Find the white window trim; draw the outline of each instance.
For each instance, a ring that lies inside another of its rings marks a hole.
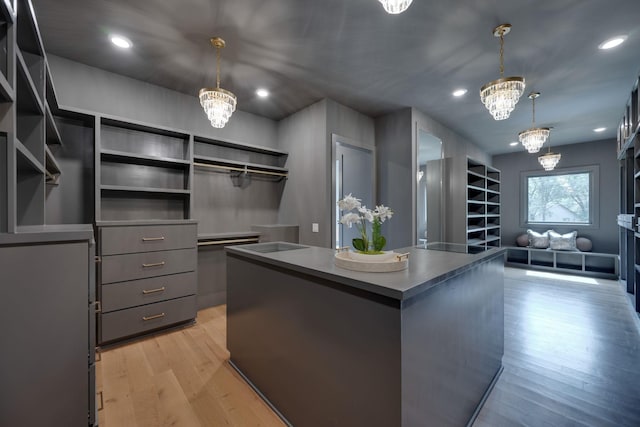
[[[533,228],[540,229],[546,227],[568,228],[585,230],[590,229],[599,229],[599,213],[600,209],[599,200],[599,165],[590,165],[586,166],[569,168],[559,168],[552,171],[537,170],[535,171],[522,171],[520,174],[520,226],[526,228]],[[590,200],[589,211],[590,223],[578,223],[560,222],[556,223],[548,222],[528,222],[528,178],[532,177],[572,174],[575,173],[589,173],[590,179],[589,187],[590,189]]]

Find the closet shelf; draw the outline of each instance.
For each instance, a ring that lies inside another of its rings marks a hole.
[[[259,174],[282,178],[286,178],[288,175],[288,170],[284,168],[253,163],[243,162],[212,157],[202,156],[194,156],[194,166],[224,170],[232,172]]]
[[[258,153],[265,154],[277,157],[283,157],[288,156],[287,152],[257,145],[247,144],[232,141],[224,140],[216,140],[198,136],[194,136],[194,142],[198,143],[202,143],[235,149],[243,151],[248,151]]]
[[[6,77],[3,73],[0,73],[0,100],[3,102],[13,102],[15,97],[14,92]]]
[[[127,152],[115,150],[102,149],[100,153],[102,158],[116,160],[125,163],[140,164],[164,166],[182,168],[186,168],[190,166],[191,162],[174,158],[153,156]]]
[[[144,193],[156,194],[177,195],[183,195],[188,196],[191,190],[158,188],[146,187],[121,186],[115,185],[101,185],[100,188],[103,191],[117,191],[121,192]]]
[[[45,103],[45,108],[46,130],[46,143],[49,145],[62,145],[62,140],[54,118],[49,105]]]
[[[467,189],[475,190],[479,191],[483,191],[484,193],[485,189],[484,188],[472,185],[467,185]]]
[[[28,109],[37,114],[42,115],[45,113],[41,97],[33,80],[20,49],[16,48],[17,85],[19,89],[21,80],[26,86],[27,91],[29,95],[30,104]],[[19,107],[24,106],[20,100],[25,97],[19,96],[18,101]]]
[[[50,150],[48,146],[45,146],[45,167],[46,183],[50,185],[58,185],[58,179],[61,174],[61,170],[55,158]]]
[[[18,154],[18,169],[24,171],[31,169],[35,173],[44,173],[45,169],[41,162],[37,160],[35,156],[15,137],[14,143]]]

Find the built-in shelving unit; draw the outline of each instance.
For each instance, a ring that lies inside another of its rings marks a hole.
[[[264,147],[220,140],[216,140],[195,136],[194,141],[194,167],[206,168],[216,171],[231,173],[232,177],[242,174],[250,174],[265,177],[271,179],[280,180],[288,176],[288,170],[283,167],[287,157],[287,153],[282,151]]]
[[[191,138],[188,134],[165,128],[103,116],[98,118],[99,124],[96,128],[96,221],[125,220],[150,220],[189,219],[191,210],[192,162]]]
[[[466,174],[467,210],[466,220],[467,244],[472,245],[493,247],[501,245],[500,206],[500,171],[468,157]]]
[[[620,278],[625,282],[627,291],[636,310],[640,312],[640,233],[640,182],[640,115],[639,78],[634,85],[628,100],[618,129],[617,140],[617,154],[620,161],[620,213],[619,217],[620,233]],[[620,218],[626,219],[621,223]]]
[[[618,255],[614,254],[595,253],[575,251],[557,251],[546,249],[537,249],[526,247],[507,247],[506,264],[513,267],[528,268],[561,272],[613,279],[617,279],[619,272]]]

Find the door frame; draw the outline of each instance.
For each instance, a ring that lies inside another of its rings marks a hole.
[[[338,144],[346,147],[372,153],[372,175],[373,179],[371,184],[372,196],[375,205],[377,202],[377,163],[376,150],[374,145],[368,146],[363,142],[351,138],[345,137],[332,133],[331,136],[332,141],[331,146],[331,235],[330,240],[331,244],[331,248],[335,249],[337,221],[335,205],[336,197],[336,154]]]

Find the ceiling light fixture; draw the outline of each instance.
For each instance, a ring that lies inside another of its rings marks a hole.
[[[455,97],[460,97],[466,94],[467,93],[467,89],[457,89],[451,94]]]
[[[216,48],[216,88],[202,88],[199,92],[199,96],[200,102],[211,124],[215,128],[223,128],[226,124],[236,108],[237,102],[236,96],[231,92],[220,88],[220,49],[225,48],[225,41],[219,37],[215,37],[210,39],[211,44]]]
[[[512,142],[508,145],[512,146],[516,146],[519,145],[519,142],[515,141],[513,142]]]
[[[495,28],[493,32],[494,36],[500,38],[500,78],[484,85],[480,90],[481,101],[490,112],[495,120],[503,120],[508,118],[524,91],[525,87],[525,79],[522,77],[503,77],[504,73],[503,57],[504,55],[504,36],[510,32],[511,28],[511,24],[502,24]]]
[[[128,39],[125,37],[118,35],[111,35],[110,37],[110,41],[116,46],[123,49],[128,49],[132,47],[132,42]]]
[[[598,45],[598,48],[602,50],[606,50],[611,49],[620,45],[626,41],[627,37],[626,35],[620,35],[607,40]]]
[[[263,88],[260,88],[255,91],[256,95],[262,98],[265,98],[269,96],[269,91]]]
[[[599,127],[592,130],[595,132],[598,133],[604,132],[606,129],[606,127]]]
[[[539,151],[549,136],[550,132],[550,128],[535,128],[535,99],[541,94],[537,92],[531,92],[528,97],[532,100],[533,111],[532,120],[532,127],[519,133],[518,137],[523,146],[526,148],[529,153],[535,153]]]
[[[398,14],[404,12],[411,4],[413,0],[379,0],[382,4],[386,12],[390,14]]]
[[[548,152],[544,154],[539,156],[538,159],[539,163],[541,164],[545,171],[551,171],[556,167],[559,162],[561,158],[561,154],[551,152],[550,147],[550,140],[549,138]]]

